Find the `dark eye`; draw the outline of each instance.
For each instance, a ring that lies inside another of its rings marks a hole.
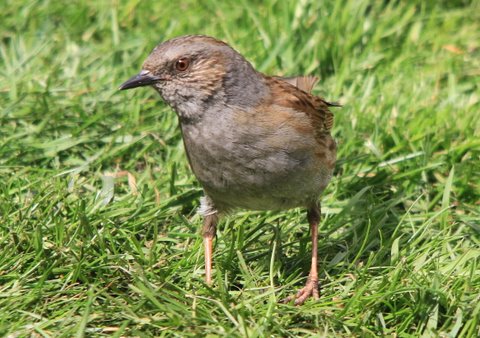
[[[183,57],[183,58],[178,59],[175,64],[175,66],[176,70],[181,71],[186,71],[189,66],[190,62],[188,58]]]

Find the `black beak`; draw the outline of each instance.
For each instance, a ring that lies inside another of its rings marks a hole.
[[[138,87],[151,85],[159,81],[161,79],[148,72],[150,71],[143,70],[140,73],[132,77],[121,85],[119,88],[120,90],[124,90]]]

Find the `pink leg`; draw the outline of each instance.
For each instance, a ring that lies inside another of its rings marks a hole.
[[[309,297],[313,297],[315,299],[319,299],[318,282],[318,272],[317,268],[318,262],[318,257],[317,253],[318,249],[318,226],[320,218],[320,207],[316,205],[307,210],[307,216],[310,226],[311,233],[312,247],[311,266],[310,271],[305,287],[299,290],[297,294],[286,298],[281,302],[289,302],[295,299],[294,305],[302,305]]]
[[[208,285],[212,284],[211,276],[212,266],[212,256],[213,248],[212,250],[213,241],[213,237],[208,236],[204,236],[204,247],[205,253],[204,251],[205,259],[205,280]]]
[[[213,248],[213,239],[215,235],[217,222],[218,222],[218,216],[215,214],[205,216],[204,221],[203,229],[202,230],[204,242],[205,269],[205,280],[208,285],[212,285],[212,264],[213,258],[212,260]]]

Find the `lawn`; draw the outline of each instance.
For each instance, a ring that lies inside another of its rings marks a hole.
[[[291,337],[304,336],[477,337],[480,330],[480,1],[252,1],[74,1],[4,1],[0,3],[0,324],[0,337],[166,336]],[[230,43],[264,73],[280,75],[312,74],[322,77],[314,92],[344,105],[335,109],[334,135],[339,149],[335,175],[322,198],[322,217],[319,240],[321,298],[298,307],[277,302],[302,286],[309,270],[311,245],[304,211],[248,212],[240,210],[223,220],[217,232],[213,287],[204,284],[201,218],[196,212],[202,192],[189,168],[175,114],[152,89],[119,92],[118,86],[141,69],[142,62],[157,43],[177,35],[208,34]]]

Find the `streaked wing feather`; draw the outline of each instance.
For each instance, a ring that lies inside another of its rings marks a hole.
[[[328,133],[332,128],[334,123],[334,115],[329,109],[330,103],[326,101],[321,97],[315,96],[304,90],[300,87],[310,86],[318,81],[318,78],[311,76],[309,77],[304,77],[302,81],[299,77],[287,78],[273,77],[267,78],[270,84],[273,99],[273,103],[281,106],[291,108],[305,113],[311,121],[314,128],[319,135],[326,132]]]
[[[291,84],[304,91],[310,94],[312,90],[319,80],[319,78],[314,76],[295,76],[293,77],[277,77],[280,79]]]

